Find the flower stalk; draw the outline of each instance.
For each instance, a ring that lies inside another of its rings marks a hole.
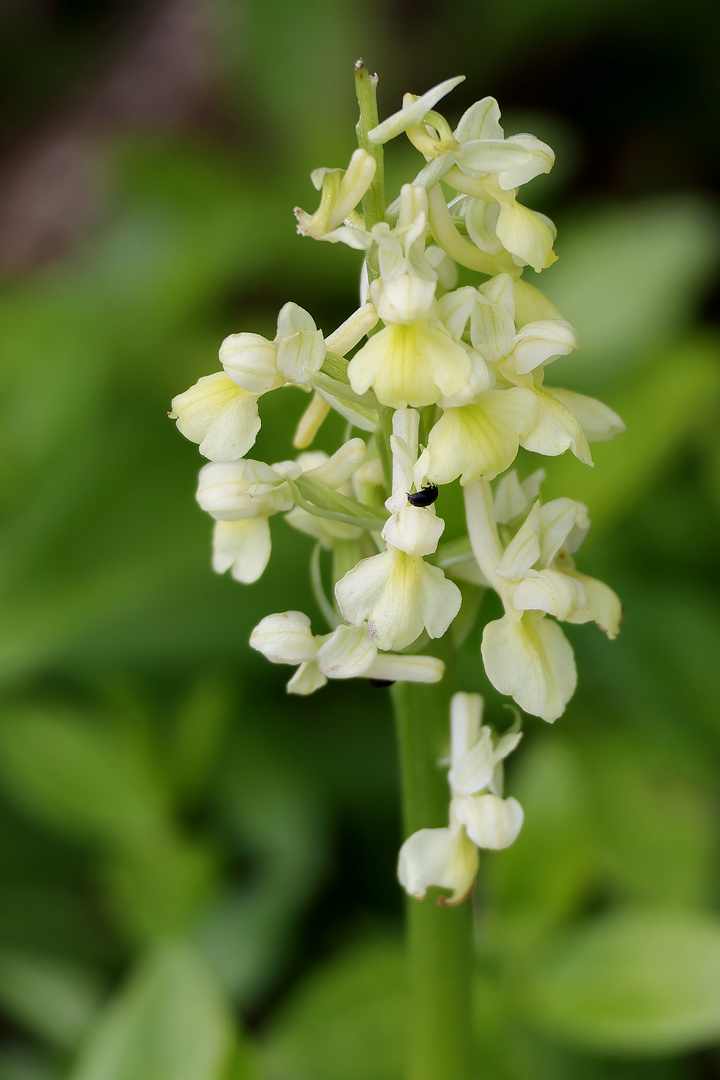
[[[406,902],[406,923],[408,1015],[406,1080],[470,1080],[472,1027],[473,928],[471,904],[466,903],[451,907],[438,904],[436,895],[427,895],[421,902],[409,896]],[[450,697],[448,673],[442,683],[422,688],[410,683],[396,683],[391,690],[396,727],[401,779],[403,833],[406,838],[421,829],[443,826],[447,820],[448,802],[447,775],[436,763],[447,753],[447,719]],[[451,651],[443,648],[446,663],[451,661]]]

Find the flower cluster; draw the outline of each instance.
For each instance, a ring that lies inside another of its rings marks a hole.
[[[398,877],[409,895],[422,899],[430,886],[453,890],[450,897],[439,901],[444,904],[456,904],[464,900],[473,888],[479,861],[478,848],[501,850],[514,842],[523,823],[523,810],[514,797],[503,799],[503,760],[514,750],[521,738],[519,730],[512,729],[500,738],[494,738],[490,728],[481,725],[483,702],[478,694],[456,693],[451,700],[451,755],[448,779],[451,793],[448,827],[418,830],[405,841],[399,855]]]
[[[622,612],[613,590],[576,570],[573,557],[589,525],[586,507],[568,498],[539,502],[541,470],[521,482],[512,467],[520,449],[551,458],[568,451],[591,466],[590,442],[609,439],[624,429],[621,419],[601,401],[544,382],[551,363],[579,346],[575,329],[523,274],[526,266],[538,273],[553,263],[556,231],[552,221],[517,200],[520,187],[553,167],[552,149],[531,134],[504,136],[497,102],[488,96],[470,107],[453,129],[435,107],[462,79],[455,77],[418,96],[406,94],[400,110],[367,132],[345,169],[318,169],[311,176],[321,200],[314,213],[295,209],[298,232],[316,240],[349,246],[363,255],[361,305],[327,337],[308,313],[292,301],[281,308],[273,340],[248,331],[229,335],[220,346],[221,371],[206,376],[171,403],[179,429],[209,460],[200,473],[197,501],[214,519],[213,568],[247,584],[259,580],[271,556],[270,518],[282,515],[290,526],[316,538],[310,577],[328,633],[313,635],[307,615],[293,610],[267,616],[252,633],[251,644],[273,662],[298,665],[287,689],[309,695],[333,678],[434,682],[443,677],[442,661],[417,651],[448,631],[462,604],[458,580],[495,590],[505,613],[484,627],[481,655],[490,682],[527,712],[551,722],[561,715],[576,685],[573,652],[558,623],[594,621],[613,638]],[[405,842],[400,861],[400,879],[411,894],[421,896],[429,884],[449,886],[455,902],[471,888],[478,847],[503,847],[514,839],[523,817],[517,802],[501,799],[498,765],[520,738],[515,733],[494,744],[488,727],[480,727],[480,700],[471,694],[453,698],[450,826],[419,832]],[[261,426],[261,396],[289,389],[311,398],[292,439],[295,457],[271,465],[249,457]],[[384,144],[404,133],[425,161],[392,205],[385,207],[381,165]],[[457,482],[464,492],[467,536],[443,545],[442,489]],[[347,420],[347,439],[332,455],[309,449],[331,409]],[[477,284],[458,286],[458,266],[478,273]]]

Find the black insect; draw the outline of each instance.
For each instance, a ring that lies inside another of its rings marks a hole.
[[[413,506],[420,507],[427,507],[433,504],[438,497],[438,487],[434,484],[427,484],[418,491],[411,493],[407,493],[408,503]]]
[[[369,678],[368,681],[369,685],[374,688],[383,688],[391,686],[394,684],[395,680],[389,680],[374,678]]]

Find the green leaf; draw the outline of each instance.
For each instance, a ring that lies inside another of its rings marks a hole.
[[[496,885],[498,929],[510,949],[546,935],[548,928],[560,921],[584,902],[594,883],[597,842],[588,806],[587,779],[584,764],[577,752],[558,731],[552,741],[540,740],[524,748],[524,756],[506,781],[506,791],[517,797],[525,810],[525,821],[519,837],[510,848],[488,861]]]
[[[198,955],[186,944],[171,944],[159,948],[148,956],[126,986],[109,1006],[92,1031],[77,1066],[70,1075],[70,1080],[193,1080],[224,1080],[234,1048],[233,1025],[227,1004]]]
[[[612,208],[604,208],[582,220],[569,220],[560,224],[559,261],[542,279],[541,288],[579,332],[582,355],[558,360],[552,366],[552,381],[591,392],[627,376],[628,367],[655,365],[654,351],[692,319],[704,300],[718,256],[718,220],[716,208],[702,197],[683,195]]]
[[[35,1050],[22,1046],[9,1046],[0,1050],[0,1080],[61,1080],[61,1075],[55,1064]]]
[[[268,1032],[265,1067],[271,1080],[399,1080],[403,1072],[404,1048],[404,960],[400,944],[393,942],[375,942],[358,945],[330,961],[307,979]]]
[[[527,1004],[529,1018],[543,1030],[571,1044],[608,1053],[678,1053],[706,1045],[720,1037],[720,919],[713,915],[647,909],[614,912],[553,943],[540,963]]]
[[[664,477],[682,445],[695,438],[704,425],[713,424],[720,394],[720,371],[717,364],[717,342],[707,338],[688,338],[654,356],[653,369],[636,380],[632,387],[613,398],[612,405],[621,415],[628,430],[609,443],[592,445],[595,469],[589,469],[567,454],[548,463],[548,480],[543,486],[543,496],[546,500],[571,491],[573,496],[587,503],[596,522],[589,539],[629,512],[647,489]]]
[[[85,1031],[100,1002],[100,989],[95,978],[87,970],[73,964],[37,954],[30,954],[12,950],[1,950],[0,955],[0,1000],[6,1012],[31,1032],[61,1048],[73,1047]]]
[[[130,740],[124,740],[99,717],[91,719],[57,707],[29,708],[7,713],[0,723],[0,774],[17,802],[52,824],[74,833],[99,837],[112,842],[132,846],[163,827],[163,801],[160,787],[147,762]]]

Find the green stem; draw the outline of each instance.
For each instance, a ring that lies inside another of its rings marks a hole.
[[[355,65],[356,93],[360,114],[356,129],[358,146],[374,157],[377,167],[373,181],[363,200],[363,212],[365,228],[369,233],[374,226],[385,219],[384,153],[382,144],[371,143],[368,138],[368,132],[378,125],[377,94],[378,75],[371,75],[362,60],[358,60]]]
[[[473,938],[472,911],[468,901],[456,907],[440,906],[430,893],[422,902],[411,898],[407,902],[409,1039],[406,1080],[469,1080],[471,1063]],[[422,828],[446,827],[448,821],[449,793],[446,769],[437,765],[440,759],[447,756],[449,741],[449,702],[451,694],[451,670],[440,684],[395,683],[391,691],[396,719],[401,771],[404,833],[405,837]],[[442,659],[451,660],[449,640]]]

